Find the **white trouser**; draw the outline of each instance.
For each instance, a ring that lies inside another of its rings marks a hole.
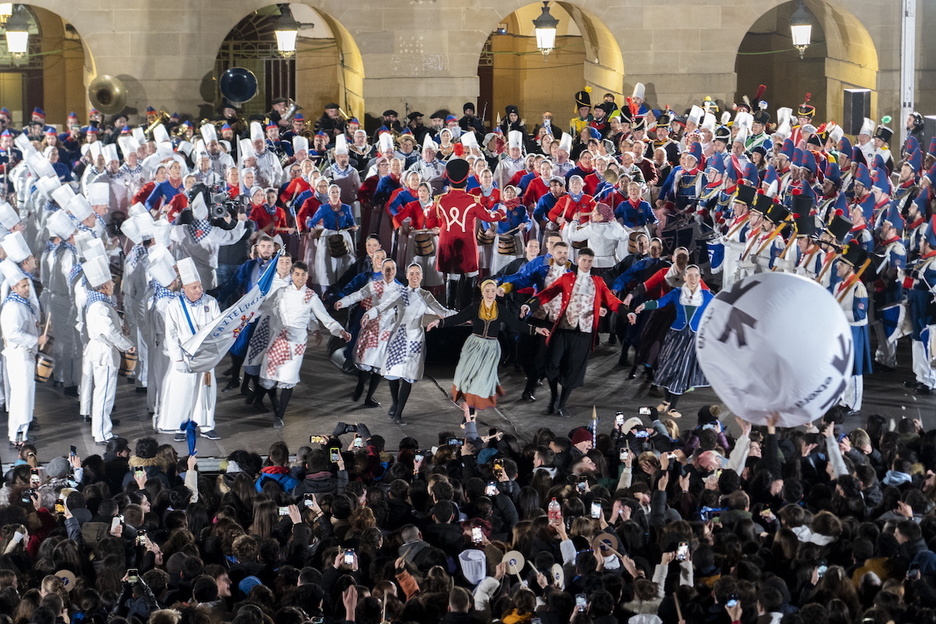
[[[192,420],[203,430],[213,430],[215,426],[215,406],[217,395],[216,382],[213,371],[209,373],[208,384],[205,383],[205,374],[180,372],[171,362],[163,382],[156,420],[158,430],[166,432],[178,431],[185,422]]]
[[[924,385],[930,389],[936,389],[936,370],[930,364],[930,356],[928,344],[924,342],[916,340],[912,340],[912,369],[918,382]]]
[[[93,379],[93,387],[91,417],[92,435],[96,442],[106,441],[113,437],[111,415],[115,399],[118,368],[111,366],[98,364],[91,367]]]
[[[10,441],[16,442],[18,433],[22,435],[22,439],[26,439],[29,424],[33,417],[35,401],[35,374],[34,354],[26,349],[14,348],[5,348],[3,352],[4,360],[3,371],[5,384],[9,395],[8,408],[8,435]]]
[[[862,405],[863,395],[863,375],[854,375],[849,377],[846,383],[846,388],[842,398],[842,403],[854,411],[860,411]]]

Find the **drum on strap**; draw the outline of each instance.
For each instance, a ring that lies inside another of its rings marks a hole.
[[[413,239],[414,241],[414,254],[421,257],[430,256],[435,253],[435,245],[434,236],[432,232],[428,230],[421,230],[414,233]]]
[[[326,242],[328,250],[329,256],[333,258],[340,258],[350,254],[350,249],[347,240],[342,234],[333,234],[328,236]]]
[[[121,357],[121,362],[118,374],[123,377],[128,377],[134,373],[138,362],[138,357],[137,353],[122,352]]]
[[[498,235],[498,255],[514,256],[518,255],[517,237],[514,233],[507,233]]]
[[[41,383],[45,383],[49,381],[54,371],[55,365],[55,361],[53,357],[43,353],[39,353],[37,357],[35,375],[35,381]]]

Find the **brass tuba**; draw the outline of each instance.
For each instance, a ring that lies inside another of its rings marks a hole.
[[[88,87],[88,97],[93,107],[105,114],[110,115],[120,113],[127,107],[128,93],[122,81],[110,75],[103,74],[94,78]]]
[[[303,109],[295,101],[290,98],[287,98],[287,111],[280,117],[284,121],[290,121],[297,112]]]
[[[156,119],[146,128],[145,132],[146,138],[153,139],[153,131],[155,127],[161,124],[165,125],[169,122],[170,116],[168,112],[164,110],[160,110],[158,114]]]

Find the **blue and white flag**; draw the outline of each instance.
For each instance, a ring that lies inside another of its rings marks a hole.
[[[256,285],[225,311],[219,317],[203,327],[181,346],[190,369],[194,372],[209,372],[222,360],[247,324],[254,319],[270,291],[276,272],[281,251],[267,266]]]

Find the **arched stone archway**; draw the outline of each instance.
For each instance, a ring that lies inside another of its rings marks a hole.
[[[291,3],[289,7],[295,20],[302,24],[297,41],[295,54],[287,59],[278,53],[274,31],[276,22],[281,13],[279,5],[268,5],[243,17],[229,32],[220,46],[215,67],[215,79],[230,67],[243,67],[257,74],[259,87],[257,97],[243,106],[245,114],[261,114],[269,110],[271,100],[277,97],[293,98],[309,109],[305,116],[314,119],[327,103],[336,102],[349,114],[363,110],[363,64],[360,52],[347,30],[333,18],[305,4]],[[222,94],[214,93],[214,105],[220,104]]]
[[[508,104],[520,104],[522,114],[533,116],[548,110],[553,112],[555,121],[563,128],[575,109],[573,94],[584,87],[592,88],[594,104],[600,102],[603,94],[610,91],[620,103],[624,85],[624,61],[617,41],[605,24],[583,8],[569,2],[554,2],[550,4],[551,14],[559,20],[556,48],[545,58],[536,47],[532,21],[540,15],[542,5],[538,3],[526,5],[502,18],[488,39],[480,56],[478,67],[480,94],[478,105],[479,115],[487,108],[486,124],[492,125]],[[529,123],[538,123],[539,119],[531,117]]]
[[[797,51],[792,48],[789,26],[789,19],[796,6],[795,2],[782,3],[761,15],[750,27],[740,45],[735,67],[738,76],[736,102],[745,94],[752,94],[761,82],[769,87],[765,98],[774,110],[779,106],[796,106],[808,91],[812,94],[812,104],[817,107],[817,119],[843,119],[843,89],[866,88],[872,90],[872,114],[876,109],[876,91],[878,87],[878,57],[875,45],[867,29],[851,12],[820,0],[806,0],[806,5],[815,18],[812,36],[812,43],[801,60]]]

